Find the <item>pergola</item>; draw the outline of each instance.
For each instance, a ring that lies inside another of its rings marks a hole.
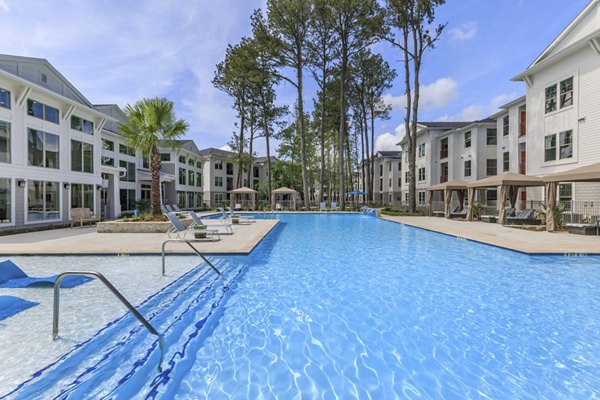
[[[589,165],[542,177],[545,184],[546,202],[546,231],[552,231],[556,230],[556,223],[554,209],[556,205],[556,198],[557,186],[559,182],[600,182],[600,163],[598,163]]]
[[[516,203],[519,188],[524,187],[544,186],[542,178],[509,172],[504,173],[472,182],[467,184],[468,192],[468,206],[467,221],[473,221],[473,208],[475,189],[498,188],[498,200],[497,205],[499,213],[498,220],[498,224],[506,224],[506,217],[505,200],[508,194],[512,208],[514,208]]]
[[[243,187],[232,190],[230,193],[231,194],[230,199],[230,205],[232,209],[236,203],[238,196],[244,196],[248,195],[251,200],[251,206],[252,210],[256,210],[256,198],[258,193],[257,191],[247,187]]]
[[[444,214],[446,218],[450,218],[451,215],[450,206],[452,194],[456,192],[457,194],[460,205],[460,210],[462,211],[465,196],[467,189],[467,183],[461,180],[453,180],[431,186],[432,187],[427,188],[428,194],[428,205],[429,215],[431,216],[433,212],[432,208],[433,198],[433,194],[438,191],[443,193],[444,199]]]
[[[271,201],[272,209],[275,209],[276,200],[278,196],[289,195],[290,195],[292,204],[292,207],[295,211],[296,207],[296,203],[297,191],[294,190],[286,187],[283,187],[276,189],[271,192]]]

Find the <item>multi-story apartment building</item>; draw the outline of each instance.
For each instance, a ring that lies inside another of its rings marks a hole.
[[[182,208],[202,208],[204,203],[203,196],[203,185],[204,181],[203,176],[204,160],[195,144],[192,140],[174,140],[172,141],[163,141],[159,144],[159,148],[161,160],[161,188],[162,200],[164,204],[176,204]],[[150,188],[148,185],[148,197],[150,194]]]
[[[399,205],[402,201],[401,191],[402,183],[402,170],[401,151],[378,151],[373,159],[374,167],[373,198],[375,204],[395,206]]]
[[[102,144],[101,135],[104,124],[113,118],[95,109],[89,101],[46,60],[34,58],[0,55],[0,229],[11,229],[65,223],[70,220],[69,209],[76,207],[86,207],[98,212],[100,198],[99,189],[102,185],[100,157]]]
[[[513,80],[526,82],[526,108],[527,118],[526,169],[528,174],[542,176],[600,162],[600,142],[598,135],[600,126],[600,0],[592,0],[585,8],[531,64],[525,71],[516,76]],[[590,203],[599,201],[600,183],[562,183],[558,190],[558,200]],[[541,200],[543,196],[543,189],[530,189],[532,199]]]

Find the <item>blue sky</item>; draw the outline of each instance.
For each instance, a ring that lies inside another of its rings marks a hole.
[[[212,87],[211,82],[216,64],[222,60],[228,43],[237,43],[241,37],[250,33],[249,17],[253,9],[265,7],[266,0],[100,0],[92,1],[72,0],[50,1],[28,0],[0,0],[0,53],[46,58],[93,103],[114,103],[124,106],[145,97],[166,96],[175,102],[178,117],[186,119],[192,125],[187,137],[195,140],[199,147],[222,147],[229,141],[236,119],[229,97]],[[471,120],[483,118],[495,112],[498,106],[524,94],[524,83],[509,81],[513,76],[525,69],[590,1],[584,0],[450,0],[438,10],[438,21],[448,25],[438,46],[427,55],[421,78],[423,94],[420,120]],[[382,43],[375,47],[392,66],[398,69],[399,77],[385,98],[394,107],[390,120],[377,122],[378,147],[390,150],[403,134],[403,88],[399,51]],[[279,91],[279,103],[292,105],[296,97],[293,89],[283,84]],[[308,82],[305,95],[307,107],[312,104],[315,86]],[[258,143],[259,153],[264,147]]]

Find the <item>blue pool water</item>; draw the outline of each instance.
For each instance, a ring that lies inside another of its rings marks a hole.
[[[168,346],[162,372],[156,370],[159,357],[157,342],[129,314],[102,329],[96,336],[21,385],[11,396],[18,398],[133,398],[222,399],[289,398],[458,399],[587,399],[600,397],[600,257],[528,256],[360,215],[283,214],[279,225],[250,255],[212,258],[225,272],[224,284],[202,265],[146,301],[140,309],[164,335]]]

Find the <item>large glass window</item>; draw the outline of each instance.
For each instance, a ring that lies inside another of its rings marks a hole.
[[[93,122],[87,120],[76,116],[72,116],[71,119],[71,129],[77,130],[87,134],[93,135],[94,133],[94,126]]]
[[[178,180],[180,185],[186,185],[186,181],[187,173],[185,168],[179,168],[178,173]]]
[[[195,164],[195,160],[191,158],[189,159],[188,160],[188,165],[193,167]]]
[[[12,191],[11,179],[5,178],[0,178],[0,224],[10,223],[12,216],[11,189]]]
[[[185,164],[186,162],[186,157],[184,155],[180,155],[178,159],[180,163],[181,163]]]
[[[557,108],[557,89],[556,85],[548,86],[545,90],[545,113],[549,113],[555,111]]]
[[[509,152],[504,152],[503,155],[503,172],[505,172],[509,171]]]
[[[45,132],[28,128],[28,165],[33,166],[43,167],[57,169],[59,168],[59,136]]]
[[[202,174],[200,172],[196,172],[196,185],[197,187],[201,187],[202,185]]]
[[[425,181],[426,177],[426,172],[424,167],[418,169],[418,180],[421,181]]]
[[[114,150],[114,142],[106,139],[102,139],[102,146],[103,150],[111,151],[112,153]]]
[[[28,115],[48,121],[57,124],[59,123],[59,110],[55,108],[39,102],[29,99],[28,100]]]
[[[0,88],[0,107],[6,108],[9,109],[11,108],[11,102],[10,91]]]
[[[425,155],[425,143],[423,143],[418,146],[418,157],[424,157]]]
[[[135,206],[135,190],[129,189],[120,189],[120,200],[121,210],[122,212],[134,210]]]
[[[103,165],[108,166],[114,166],[114,158],[105,156],[104,155],[101,159],[102,166]]]
[[[223,162],[220,160],[217,161],[216,160],[214,165],[215,169],[216,170],[222,170],[223,168]]]
[[[193,192],[187,192],[187,201],[188,199],[187,207],[190,208],[190,209],[195,207],[194,202],[195,197],[195,193]]]
[[[80,172],[93,173],[93,146],[92,144],[71,140],[71,170]]]
[[[161,153],[160,156],[161,161],[170,162],[171,159],[170,155],[171,157],[170,153]]]
[[[194,186],[195,184],[195,172],[191,170],[188,170],[188,182],[189,186]]]
[[[466,131],[464,134],[464,147],[466,148],[470,148],[471,146],[471,131]]]
[[[60,219],[60,214],[59,210],[60,204],[60,197],[59,182],[31,181],[27,181],[28,191],[28,221],[51,220]]]
[[[119,153],[122,154],[130,156],[135,156],[135,149],[132,148],[123,144],[119,144]]]
[[[544,145],[545,156],[544,158],[546,162],[556,160],[556,134],[553,134],[545,136]]]
[[[572,186],[571,182],[566,184],[559,184],[558,189],[558,199],[559,203],[562,203],[567,205],[570,206],[570,202],[572,201]],[[567,208],[570,209],[570,207]]]
[[[11,163],[11,124],[7,122],[0,121],[0,163]]]
[[[573,143],[572,131],[571,130],[563,132],[560,132],[560,159],[572,158],[573,148]]]
[[[495,128],[488,128],[487,131],[486,137],[486,141],[487,145],[496,145],[497,143],[497,129]]]
[[[126,169],[126,171],[125,175],[120,177],[120,181],[131,182],[136,182],[136,164],[132,162],[129,162],[121,160],[119,162],[119,166]]]
[[[466,177],[470,177],[472,173],[472,171],[471,160],[468,160],[464,161],[464,176]]]
[[[94,185],[88,184],[71,184],[71,208],[89,208],[93,213],[94,209]]]
[[[202,169],[202,163],[201,161],[197,161],[196,164],[196,168],[201,169]]]
[[[567,107],[573,105],[573,78],[571,77],[560,82],[560,108]]]
[[[497,160],[495,159],[487,159],[486,162],[486,172],[487,176],[493,176],[497,175]]]
[[[508,136],[509,134],[509,116],[507,115],[503,117],[503,136]]]
[[[443,159],[448,157],[448,138],[442,138],[440,142],[440,159]]]
[[[227,163],[226,166],[226,174],[229,175],[233,175],[233,164],[231,163]]]
[[[222,187],[223,185],[223,177],[215,177],[215,186],[218,187]]]

